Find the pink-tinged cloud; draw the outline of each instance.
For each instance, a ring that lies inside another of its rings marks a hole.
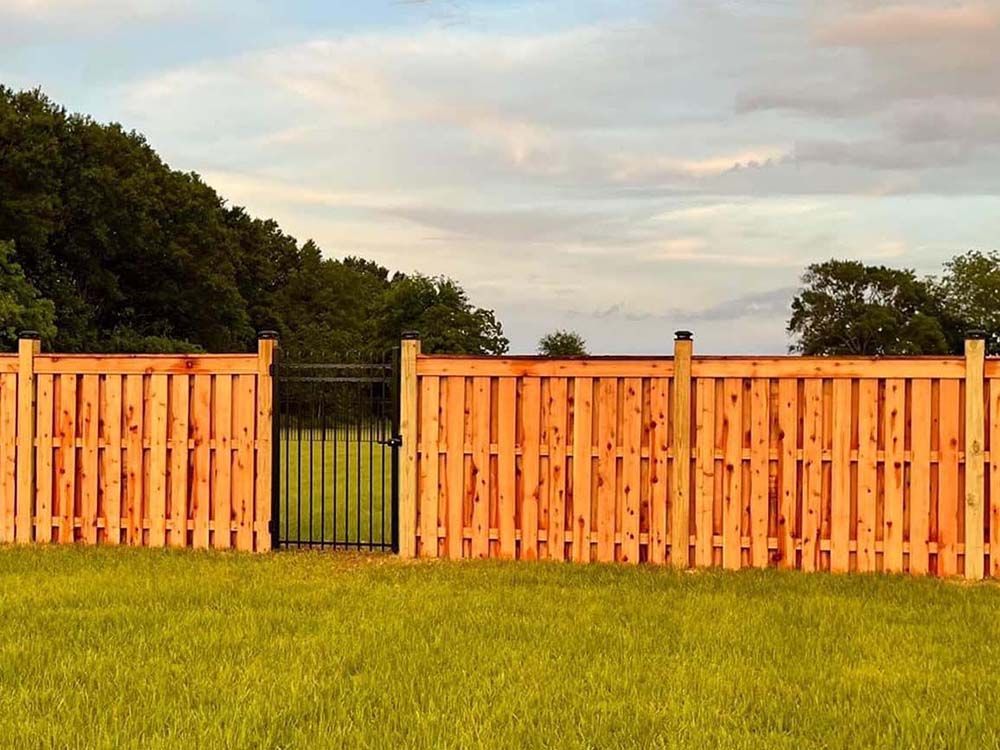
[[[945,8],[922,5],[899,5],[879,8],[867,12],[851,15],[834,22],[819,31],[817,35],[819,41],[827,45],[864,47],[928,41],[939,41],[945,38],[966,39],[973,44],[976,37],[988,37],[1000,31],[1000,7],[983,4],[968,4]]]

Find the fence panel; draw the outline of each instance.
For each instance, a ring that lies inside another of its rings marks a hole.
[[[898,572],[975,577],[1000,574],[1000,562],[991,553],[1000,540],[1000,360],[983,360],[981,347],[971,340],[965,357],[855,358],[759,357],[690,357],[690,341],[680,338],[673,358],[496,358],[421,356],[417,358],[418,399],[415,437],[420,478],[415,497],[400,500],[416,514],[417,549],[427,556],[642,562],[731,568],[772,566],[838,572]]]
[[[271,485],[271,363],[275,341],[262,338],[257,355],[63,355],[39,353],[36,340],[23,340],[18,357],[0,356],[0,541],[189,546],[259,550],[270,549]]]

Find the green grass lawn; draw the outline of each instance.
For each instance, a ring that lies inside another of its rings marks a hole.
[[[885,577],[842,577],[769,571],[677,573],[662,569],[556,564],[401,562],[393,558],[291,552],[269,555],[71,548],[0,549],[0,744],[6,747],[624,747],[995,747],[1000,740],[1000,587]]]
[[[376,442],[373,434],[353,432],[349,437],[346,429],[309,430],[285,430],[280,445],[281,499],[280,526],[282,539],[292,543],[328,542],[372,544],[391,543],[392,515],[391,491],[392,481],[391,450]]]

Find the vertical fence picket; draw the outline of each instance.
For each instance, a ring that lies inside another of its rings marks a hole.
[[[625,378],[623,383],[624,393],[623,400],[622,437],[623,453],[622,468],[623,510],[621,534],[621,561],[629,563],[639,563],[641,463],[642,433],[642,387],[641,380],[637,378]]]
[[[650,504],[650,541],[649,561],[655,563],[663,563],[666,559],[666,549],[668,542],[669,517],[670,463],[669,459],[671,415],[669,397],[671,381],[666,378],[652,378],[650,385],[650,405],[653,427],[650,433],[650,469],[651,481]]]
[[[573,560],[579,562],[589,562],[591,558],[592,476],[593,462],[593,403],[594,383],[591,377],[577,377],[574,381],[573,479]]]
[[[36,433],[36,464],[35,541],[48,543],[53,540],[54,465],[54,443],[53,438],[55,394],[54,389],[54,377],[50,374],[37,374]]]
[[[121,504],[122,482],[122,376],[115,374],[105,375],[103,386],[103,396],[101,400],[101,431],[103,439],[103,446],[100,469],[105,521],[104,543],[117,546],[121,542],[122,508]]]
[[[81,537],[82,541],[89,544],[96,544],[98,535],[98,464],[99,404],[99,376],[91,374],[81,376],[80,389],[80,410],[79,419],[81,440],[79,478],[80,485],[79,492],[80,497]]]
[[[931,381],[927,379],[914,379],[911,385],[911,436],[910,513],[909,554],[909,572],[915,574],[926,574],[930,568],[929,541],[930,537],[931,465]]]
[[[187,546],[188,515],[188,467],[190,462],[188,445],[189,435],[189,403],[190,381],[189,376],[179,375],[172,375],[170,386],[169,429],[169,447],[170,482],[169,489],[169,541],[171,546]]]
[[[878,489],[877,484],[878,420],[878,380],[867,378],[860,381],[859,387],[857,493],[856,570],[860,572],[874,572],[876,568],[876,501]]]
[[[958,574],[958,552],[959,536],[958,515],[960,510],[959,497],[959,442],[960,416],[959,405],[960,393],[959,380],[940,381],[940,398],[938,494],[938,575],[951,576]]]
[[[420,543],[418,554],[423,557],[436,557],[438,553],[438,520],[439,416],[440,381],[436,376],[421,379],[419,411],[419,480],[420,484],[419,497],[419,519]]]
[[[217,549],[229,549],[232,544],[232,376],[226,375],[215,376],[213,435],[214,448],[212,464],[213,468],[212,495],[214,499],[212,523],[213,530],[212,546]]]

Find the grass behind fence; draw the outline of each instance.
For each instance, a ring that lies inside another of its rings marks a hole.
[[[586,747],[818,748],[823,747],[995,747],[1000,740],[1000,588],[992,584],[965,586],[924,579],[815,575],[766,571],[679,573],[668,569],[544,564],[416,562],[316,553],[254,555],[73,547],[0,549],[0,738],[10,747]]]
[[[293,545],[336,541],[362,545],[390,543],[392,527],[392,450],[376,441],[379,435],[371,432],[345,428],[323,430],[304,428],[282,430],[280,448],[280,526],[282,538]]]

